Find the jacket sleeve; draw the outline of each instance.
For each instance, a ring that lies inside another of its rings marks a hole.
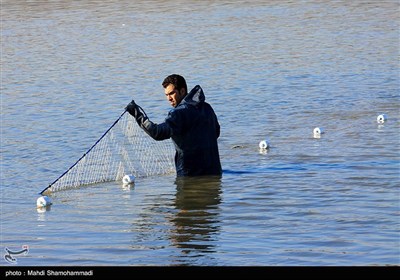
[[[172,135],[172,130],[170,126],[169,126],[167,122],[164,122],[160,124],[157,124],[151,121],[143,111],[143,113],[138,110],[135,115],[135,118],[139,126],[151,137],[156,140],[164,140],[170,138]]]
[[[166,122],[159,124],[154,123],[147,118],[148,119],[143,120],[140,126],[149,136],[156,140],[164,140],[170,138],[172,135],[172,131]]]

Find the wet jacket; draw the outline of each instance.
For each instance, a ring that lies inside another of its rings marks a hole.
[[[145,113],[141,113],[138,109],[134,112],[128,109],[128,112],[135,117],[138,123],[146,133],[156,140],[162,140],[171,138],[175,146],[176,151],[175,158],[175,163],[177,176],[221,175],[222,173],[217,140],[220,135],[220,126],[213,108],[209,104],[205,102],[205,96],[201,87],[198,85],[193,88],[177,106],[169,112],[164,122],[160,124],[156,124],[149,120]]]

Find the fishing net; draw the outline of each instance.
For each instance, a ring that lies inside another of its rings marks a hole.
[[[174,147],[171,140],[157,141],[153,139],[142,130],[136,122],[136,120],[124,111],[108,130],[100,137],[91,148],[68,169],[40,193],[59,191],[96,183],[121,180],[127,174],[131,174],[137,177],[145,177],[157,175],[167,174],[175,172],[174,160]]]

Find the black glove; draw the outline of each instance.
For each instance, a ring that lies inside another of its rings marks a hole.
[[[125,109],[136,119],[137,123],[141,126],[143,123],[147,118],[146,114],[143,112],[142,111],[141,107],[136,104],[134,100],[132,100],[126,107]]]
[[[125,108],[129,113],[131,115],[136,119],[136,121],[141,128],[149,135],[154,139],[159,140],[167,139],[167,138],[171,137],[172,133],[172,131],[169,126],[165,124],[160,126],[160,125],[155,124],[151,121],[149,119],[143,109],[132,100]]]
[[[132,100],[126,107],[125,109],[134,117],[137,118],[138,114],[140,113],[138,105],[136,104],[134,100]]]

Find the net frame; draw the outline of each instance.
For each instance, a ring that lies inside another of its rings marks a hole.
[[[126,109],[111,126],[74,164],[63,173],[46,188],[39,193],[41,194],[74,188],[98,183],[121,180],[125,174],[130,174],[139,177],[145,177],[175,173],[174,159],[173,161],[175,149],[171,140],[157,141],[152,138],[141,129],[134,118],[127,114]]]

